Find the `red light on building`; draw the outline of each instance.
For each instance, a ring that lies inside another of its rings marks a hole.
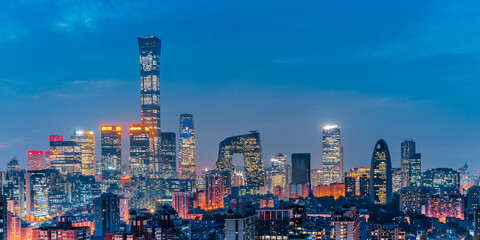
[[[50,141],[63,141],[63,136],[61,135],[50,135]]]
[[[28,151],[28,159],[27,157],[28,163],[28,170],[43,170],[43,166],[44,162],[43,157],[43,151]]]

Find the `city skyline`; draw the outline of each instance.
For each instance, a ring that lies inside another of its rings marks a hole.
[[[115,17],[95,18],[92,27],[79,22],[70,23],[71,29],[52,29],[50,25],[40,26],[46,29],[45,37],[59,36],[59,49],[73,48],[65,53],[53,48],[48,54],[55,57],[49,65],[38,59],[47,54],[37,44],[49,45],[42,39],[35,43],[27,40],[32,28],[9,39],[1,39],[0,46],[4,53],[0,60],[5,70],[1,76],[2,95],[4,114],[19,121],[2,118],[3,133],[0,139],[0,157],[8,162],[14,155],[25,169],[28,150],[48,151],[48,136],[54,134],[68,136],[76,130],[93,130],[99,140],[99,125],[120,125],[125,129],[138,121],[138,69],[135,36],[157,35],[164,40],[162,64],[167,65],[161,73],[162,85],[162,117],[164,131],[176,132],[179,113],[189,112],[196,116],[198,169],[213,168],[218,149],[217,145],[222,139],[256,129],[262,133],[264,159],[270,159],[277,153],[312,152],[312,168],[319,168],[321,161],[321,126],[329,124],[341,125],[345,168],[368,166],[371,146],[379,137],[389,142],[393,167],[400,166],[400,142],[413,137],[418,144],[418,151],[422,153],[422,170],[442,166],[460,168],[452,158],[458,159],[459,163],[468,162],[471,169],[476,170],[476,151],[478,126],[477,119],[476,107],[463,104],[458,94],[464,88],[457,88],[457,92],[444,96],[447,100],[432,97],[431,91],[421,92],[432,83],[427,80],[410,83],[418,87],[408,91],[394,82],[400,78],[384,73],[384,68],[393,68],[394,72],[415,69],[433,61],[434,67],[421,72],[421,76],[401,75],[402,79],[420,79],[441,77],[430,72],[454,60],[473,61],[472,54],[461,55],[439,43],[422,57],[414,54],[408,46],[403,46],[403,58],[396,58],[402,51],[395,48],[395,42],[384,41],[389,47],[387,57],[400,62],[372,67],[382,50],[365,43],[335,52],[352,60],[361,60],[369,66],[365,71],[365,77],[374,78],[361,87],[351,80],[339,87],[331,83],[351,77],[322,67],[305,75],[303,65],[311,67],[332,59],[333,54],[320,45],[313,55],[307,55],[307,49],[294,45],[294,51],[283,51],[276,46],[262,50],[257,47],[273,39],[243,42],[242,49],[254,47],[260,57],[257,62],[236,51],[240,59],[254,61],[266,70],[237,75],[243,69],[252,69],[251,62],[240,63],[231,55],[219,54],[220,50],[235,51],[231,45],[213,46],[207,41],[203,40],[193,45],[184,34],[169,27],[165,22],[172,21],[171,15],[155,28],[148,27],[120,32],[118,23],[110,23],[117,42],[97,41],[106,35],[100,31],[108,26],[108,19],[118,21]],[[31,50],[39,65],[32,67],[37,77],[24,73],[9,61],[14,56],[11,50],[21,45]],[[434,6],[426,2],[414,14],[418,19],[423,11],[449,8],[445,3]],[[389,79],[389,85],[382,87],[383,92],[369,88],[383,78]],[[442,86],[449,85],[448,81],[456,78],[449,73],[436,82]],[[229,64],[216,61],[206,55],[210,49]],[[408,23],[396,25],[396,29],[407,33],[413,31]],[[253,17],[265,26],[267,20],[257,11],[252,11]],[[357,71],[361,64],[342,61],[350,70]],[[312,8],[336,9],[340,7],[332,3],[325,6],[313,4]],[[191,62],[201,54],[206,60],[197,67]],[[253,34],[244,25],[236,23],[240,33]],[[302,38],[321,24],[296,33]],[[110,62],[102,70],[93,65],[106,59]],[[48,116],[40,116],[48,109],[52,115],[63,117],[52,121]],[[299,6],[291,10],[295,17],[307,8]],[[389,117],[383,118],[374,111],[385,108]],[[183,72],[177,67],[184,60],[190,71]],[[450,143],[448,137],[462,135],[462,141]],[[278,69],[287,76],[274,83]],[[222,71],[212,74],[215,64],[232,73]],[[234,105],[239,112],[219,113]],[[51,71],[51,67],[59,63],[65,70]],[[325,28],[325,33],[337,35],[344,33]],[[128,150],[128,138],[125,134],[121,145]],[[122,151],[123,164],[127,162],[129,151]],[[62,65],[59,60],[69,59],[76,64]],[[215,36],[211,28],[204,27],[207,36]],[[465,68],[452,64],[448,64],[456,72]],[[254,96],[258,96],[263,106],[255,106]],[[144,23],[145,19],[133,19],[132,25]],[[367,38],[375,42],[374,33],[367,31]],[[282,134],[295,136],[290,139],[280,141]],[[235,5],[225,5],[227,12],[232,13]],[[307,99],[315,99],[319,102],[302,105]],[[34,125],[29,115],[40,115]],[[270,31],[274,37],[281,36],[276,28]],[[12,17],[11,20],[22,26],[22,20]],[[228,35],[214,41],[225,41],[233,36]],[[293,117],[282,119],[285,112],[292,113]],[[396,18],[383,17],[390,23],[395,23]],[[192,27],[184,18],[181,26]],[[224,99],[223,103],[217,103],[215,96]],[[238,98],[247,99],[243,104],[237,103]],[[173,11],[179,11],[179,7],[172,3]],[[239,118],[247,113],[254,118]],[[380,3],[375,3],[374,8],[385,7]],[[79,42],[79,36],[85,36],[85,42]],[[186,7],[190,11],[197,5],[193,4]],[[11,104],[11,98],[22,99]],[[451,126],[462,126],[460,132]],[[272,117],[279,120],[275,123],[269,121]],[[348,30],[354,27],[344,22]],[[366,21],[364,15],[359,15],[360,20]],[[374,25],[377,29],[384,30],[382,26]],[[463,52],[469,52],[467,43]],[[223,87],[214,86],[223,81]],[[193,97],[182,100],[186,94]],[[234,122],[235,128],[231,128],[229,122]],[[282,10],[283,3],[279,3],[278,9]],[[219,9],[211,9],[215,13],[219,14]],[[286,129],[281,134],[276,129]],[[75,109],[74,114],[66,107]],[[419,21],[428,24],[425,18]],[[146,14],[147,20],[153,16]],[[392,123],[399,128],[391,128]],[[105,49],[97,52],[101,46]]]

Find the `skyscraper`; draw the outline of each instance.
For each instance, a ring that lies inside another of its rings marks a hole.
[[[421,154],[416,153],[416,143],[412,140],[406,140],[401,143],[401,178],[402,186],[405,187],[411,186],[413,187],[420,186],[421,182]]]
[[[384,205],[391,201],[392,193],[392,171],[390,154],[386,143],[383,139],[379,139],[375,145],[372,157],[370,172],[370,192],[371,202],[375,204]]]
[[[149,128],[140,124],[134,124],[129,127],[130,133],[130,152],[129,165],[130,175],[133,179],[133,181],[137,183],[138,180],[141,179],[145,180],[147,178],[148,168],[150,160],[150,134]]]
[[[106,192],[109,187],[116,185],[116,187],[120,187],[121,171],[121,126],[101,126],[101,162],[100,164],[102,180],[102,192]]]
[[[94,200],[94,217],[95,229],[94,236],[99,236],[97,237],[105,236],[106,233],[115,233],[120,230],[120,203],[121,197],[111,193],[104,193],[99,197]]]
[[[294,153],[291,155],[292,167],[292,183],[297,184],[299,184],[308,183],[309,187],[311,185],[310,180],[310,153]]]
[[[28,151],[28,170],[42,170],[43,168],[43,151]]]
[[[81,173],[81,155],[79,146],[73,141],[63,141],[63,137],[58,135],[51,135],[50,138],[50,153],[51,151],[50,160],[51,168],[58,170],[60,174],[68,175],[66,174]]]
[[[185,113],[180,115],[179,143],[179,179],[196,179],[196,147],[195,130],[193,116],[192,114]]]
[[[343,148],[341,144],[340,137],[340,126],[323,126],[323,152],[323,167],[324,181],[324,185],[328,185],[332,183],[336,183],[343,182]]]
[[[78,145],[80,149],[81,161],[81,169],[82,175],[95,176],[95,137],[92,131],[75,131],[70,139]]]
[[[153,36],[151,37],[138,37],[139,52],[140,58],[141,95],[141,124],[149,128],[151,141],[150,142],[150,155],[151,159],[149,167],[150,177],[156,179],[161,178],[161,129],[160,106],[160,63],[161,41],[158,37]]]
[[[172,195],[172,206],[178,213],[180,218],[185,219],[187,220],[190,209],[190,192],[182,191],[178,192],[173,192]]]
[[[161,178],[171,179],[176,177],[176,140],[175,133],[173,132],[161,132],[162,153],[161,176]]]
[[[261,187],[265,185],[264,180],[265,179],[263,161],[259,132],[255,131],[252,131],[248,134],[230,137],[221,142],[219,148],[219,156],[214,170],[221,171],[226,171],[232,176],[234,171],[233,156],[236,153],[243,153],[243,155],[245,166],[246,187],[253,191],[257,191]]]
[[[287,175],[286,160],[286,156],[281,153],[275,153],[275,157],[273,158],[271,163],[272,165],[272,170],[271,183],[272,187],[280,186],[282,187],[286,185]]]

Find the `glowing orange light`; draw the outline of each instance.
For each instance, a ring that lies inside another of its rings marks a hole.
[[[122,127],[118,126],[114,129],[117,131],[121,131],[121,128]]]
[[[113,130],[112,126],[102,126],[101,129],[103,131],[109,131]]]

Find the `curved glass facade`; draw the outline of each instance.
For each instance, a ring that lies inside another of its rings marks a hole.
[[[232,174],[234,170],[233,159],[233,154],[242,152],[245,164],[245,183],[248,188],[256,188],[264,186],[264,181],[265,177],[264,170],[262,153],[259,132],[251,131],[251,134],[230,137],[222,141],[219,146],[219,155],[216,163],[215,170],[220,171],[226,171]]]
[[[388,147],[386,143],[383,139],[379,139],[375,145],[372,157],[370,173],[370,190],[371,202],[375,204],[384,205],[391,201],[392,193],[392,173],[391,160],[389,151]]]

